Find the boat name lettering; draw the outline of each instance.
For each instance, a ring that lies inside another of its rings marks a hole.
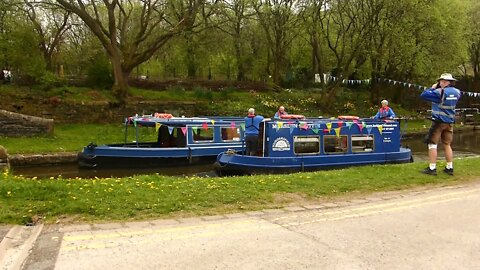
[[[385,137],[384,139],[383,137],[383,142],[386,143],[391,143],[391,138],[389,137]]]
[[[290,127],[296,128],[300,128],[304,127],[305,124],[301,123],[293,123],[291,124],[285,123],[281,126],[276,123],[272,123],[272,128],[276,129],[285,128],[292,128]],[[320,124],[310,123],[309,125],[307,122],[307,127],[310,129],[316,128],[320,128]]]
[[[275,151],[289,151],[290,149],[290,145],[289,141],[285,138],[284,137],[280,137],[276,139],[275,139],[272,145],[272,150]]]

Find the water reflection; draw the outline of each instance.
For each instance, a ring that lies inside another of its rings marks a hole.
[[[454,153],[454,158],[458,157],[473,156],[480,155],[480,131],[465,131],[461,132],[454,132],[454,137],[452,146]],[[410,148],[415,161],[424,160],[428,160],[428,152],[427,145],[423,143],[423,134],[402,140],[402,145]],[[438,144],[438,159],[444,159],[443,143]]]
[[[153,174],[157,173],[163,175],[187,175],[214,176],[211,165],[200,165],[180,167],[174,167],[147,169],[123,169],[79,170],[76,164],[68,164],[70,165],[31,167],[16,167],[12,169],[14,174],[32,177],[36,176],[40,178],[56,177],[61,174],[63,178],[72,178],[79,177],[83,178],[104,177],[120,177],[137,175],[142,174]],[[453,149],[455,158],[460,157],[480,155],[480,131],[464,131],[454,133],[454,140]],[[411,149],[415,161],[423,161],[428,160],[427,146],[422,141],[424,135],[418,135],[403,140],[402,145],[407,146]],[[444,154],[443,147],[440,143],[439,148],[438,155],[439,160],[444,159]]]
[[[73,178],[77,177],[84,178],[92,178],[97,177],[101,178],[114,177],[122,177],[145,174],[175,175],[192,175],[209,176],[213,173],[211,165],[199,165],[179,167],[154,168],[150,169],[130,169],[132,168],[124,169],[120,168],[116,169],[103,169],[99,170],[79,169],[76,163],[74,164],[43,166],[27,167],[16,167],[12,169],[13,175],[22,175],[28,177],[33,177],[35,176],[40,178],[57,177],[60,175],[64,178]]]

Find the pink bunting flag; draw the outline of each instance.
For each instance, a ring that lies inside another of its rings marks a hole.
[[[202,126],[204,130],[208,130],[208,125],[205,121],[202,125]]]
[[[343,121],[339,121],[337,124],[339,128],[343,126]]]
[[[362,124],[356,123],[359,128],[360,132],[362,132],[363,126]]]
[[[231,129],[235,129],[236,127],[235,121],[234,123],[232,120],[231,125]]]
[[[182,132],[185,136],[186,134],[187,128],[185,127],[181,127]]]

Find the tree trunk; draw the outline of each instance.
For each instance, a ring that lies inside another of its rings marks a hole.
[[[130,71],[127,71],[123,70],[120,58],[115,57],[111,55],[111,62],[113,70],[115,80],[112,89],[115,96],[118,100],[120,103],[124,104],[127,96],[128,84],[128,78],[130,74]]]

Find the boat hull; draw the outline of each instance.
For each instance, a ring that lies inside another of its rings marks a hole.
[[[219,153],[232,149],[234,151],[242,151],[242,145],[236,146],[209,147],[193,148],[143,148],[117,147],[101,146],[93,148],[86,147],[82,152],[78,153],[78,166],[85,169],[110,168],[146,168],[176,166],[183,166],[195,164],[212,164]]]
[[[400,163],[407,163],[413,161],[410,149],[404,148],[400,148],[398,152],[354,154],[312,156],[282,157],[262,157],[223,153],[218,156],[214,166],[216,173],[221,176],[228,175],[270,174],[289,173],[295,172],[311,171],[357,166],[377,164]]]

